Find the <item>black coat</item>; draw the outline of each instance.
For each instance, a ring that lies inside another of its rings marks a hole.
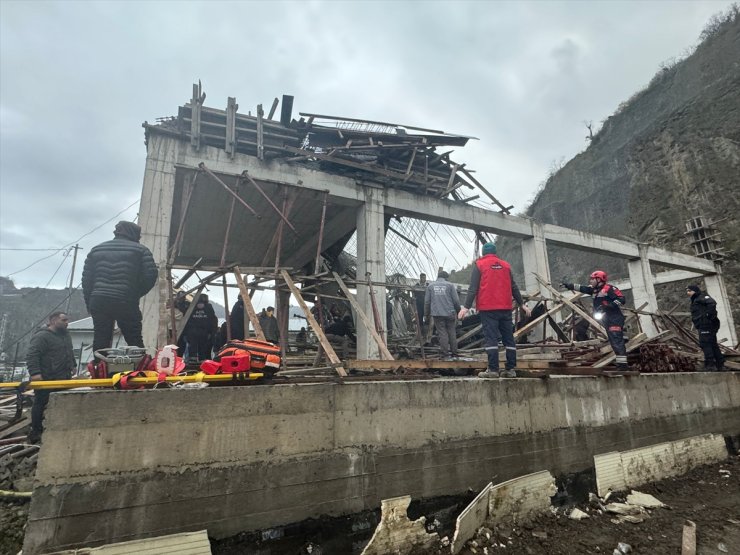
[[[85,261],[82,277],[82,285],[85,302],[89,307],[91,297],[104,298],[110,300],[137,303],[140,298],[150,291],[156,282],[158,271],[151,252],[139,242],[121,237],[117,237],[112,240],[100,244],[92,248]]]
[[[690,308],[692,321],[697,330],[704,331],[711,331],[716,333],[719,329],[720,323],[717,315],[716,302],[712,297],[701,291],[694,294],[691,298],[691,306]]]
[[[70,334],[66,331],[53,331],[47,327],[35,333],[31,340],[26,359],[28,372],[31,376],[40,374],[44,380],[59,380],[70,379],[73,371],[76,367],[71,338]]]

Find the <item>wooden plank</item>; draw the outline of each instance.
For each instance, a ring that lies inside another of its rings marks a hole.
[[[260,160],[264,160],[264,129],[263,125],[264,113],[263,108],[260,103],[257,107],[257,158]]]
[[[347,287],[337,272],[332,272],[333,275],[340,288],[354,308],[358,316],[378,346],[381,357],[386,360],[394,360],[394,358],[389,351],[382,338],[375,329],[354,296]]]
[[[606,338],[607,336],[604,326],[596,320],[590,315],[577,305],[572,302],[548,283],[540,276],[536,273],[533,273],[538,281],[555,296],[584,318],[594,327],[596,332]]]
[[[347,374],[343,367],[341,362],[329,341],[326,337],[321,327],[314,317],[294,283],[288,272],[281,269],[281,274],[285,282],[290,289],[294,297],[302,309],[310,326],[311,326],[319,341],[321,346],[332,364],[340,376],[346,376]]]
[[[517,338],[524,334],[528,332],[534,327],[545,320],[549,316],[553,313],[558,311],[562,309],[564,303],[561,303],[554,306],[546,312],[536,318],[518,330],[514,331],[514,337]],[[583,294],[578,293],[571,299],[574,300],[578,298]]]
[[[203,282],[201,282],[193,296],[193,299],[190,303],[182,319],[181,318],[182,325],[178,331],[176,339],[179,340],[186,326],[189,319],[193,312],[201,294],[206,284]],[[180,353],[181,357],[184,353]]]
[[[262,329],[255,311],[240,268],[237,265],[234,269],[234,273],[244,304],[245,310],[249,317],[249,320],[253,327],[257,338],[262,341],[266,341],[264,333]],[[245,327],[245,339],[247,331]]]
[[[14,433],[30,424],[30,418],[26,417],[13,424],[9,425],[0,431],[0,438],[5,438],[10,436]]]
[[[647,337],[645,333],[639,333],[626,343],[626,352],[628,353],[633,351],[640,346],[650,341]],[[596,362],[593,366],[595,368],[601,368],[609,364],[616,359],[616,355],[613,353],[610,354]],[[659,338],[655,336],[652,340]]]
[[[267,118],[268,120],[272,120],[276,110],[279,103],[279,100],[276,96],[273,101]]]
[[[228,97],[227,101],[226,116],[225,145],[225,151],[233,158],[235,154],[237,145],[236,138],[236,113],[238,109],[235,97]]]
[[[682,546],[681,555],[696,555],[696,524],[690,520],[686,520],[683,527],[682,536]]]

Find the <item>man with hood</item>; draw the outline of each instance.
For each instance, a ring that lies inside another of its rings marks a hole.
[[[513,307],[512,298],[528,316],[532,313],[525,305],[520,292],[513,278],[510,265],[496,256],[496,245],[490,242],[483,245],[482,252],[483,256],[476,260],[472,268],[471,279],[464,306],[458,313],[458,318],[463,319],[475,300],[481,320],[488,362],[487,370],[478,374],[482,378],[516,378],[516,343],[514,337],[512,313]],[[506,354],[504,371],[499,373],[499,340],[503,342]]]
[[[425,295],[424,316],[428,319],[432,315],[438,337],[442,358],[453,358],[458,356],[456,330],[456,316],[461,307],[456,287],[448,281],[449,275],[446,271],[439,269],[437,280],[428,285]]]
[[[717,336],[720,326],[716,308],[716,301],[706,293],[702,292],[698,285],[689,285],[686,292],[691,300],[690,308],[692,321],[699,334],[699,344],[704,354],[705,360],[704,371],[724,371],[724,358],[717,341]]]
[[[218,328],[218,318],[215,313],[213,306],[209,300],[208,295],[201,293],[195,301],[195,306],[183,331],[188,347],[188,357],[202,361],[211,359],[214,336]]]
[[[258,317],[260,325],[265,336],[266,341],[276,344],[279,344],[279,329],[277,320],[274,315],[274,307],[268,306],[266,310],[264,308]]]
[[[116,321],[126,342],[130,346],[143,347],[142,328],[142,315],[139,309],[139,299],[149,292],[156,283],[158,272],[152,254],[148,248],[140,244],[141,228],[136,223],[121,220],[115,227],[113,239],[100,244],[92,248],[85,261],[82,277],[83,296],[89,313],[92,317],[94,326],[93,351],[111,347],[114,325]]]
[[[66,314],[62,312],[54,312],[49,317],[47,327],[37,331],[31,340],[26,359],[27,367],[31,381],[67,380],[71,379],[73,371],[76,367],[71,338],[67,330],[69,320]],[[43,429],[43,416],[51,393],[58,390],[38,389],[34,391],[34,401],[32,411],[31,431],[28,438],[31,443],[36,443],[40,440]]]

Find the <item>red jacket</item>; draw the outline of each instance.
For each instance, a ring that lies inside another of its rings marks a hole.
[[[472,304],[473,296],[476,300],[476,306],[479,311],[490,310],[509,310],[513,309],[512,296],[520,305],[524,305],[521,295],[513,280],[510,265],[505,261],[492,254],[488,254],[478,259],[475,264],[465,305],[468,309]]]

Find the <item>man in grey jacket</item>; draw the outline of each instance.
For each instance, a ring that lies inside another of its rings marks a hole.
[[[453,284],[447,281],[449,274],[443,270],[439,270],[437,280],[428,285],[425,295],[425,308],[424,313],[427,318],[431,315],[434,319],[435,327],[437,331],[442,357],[457,357],[456,316],[461,307],[456,288]]]

